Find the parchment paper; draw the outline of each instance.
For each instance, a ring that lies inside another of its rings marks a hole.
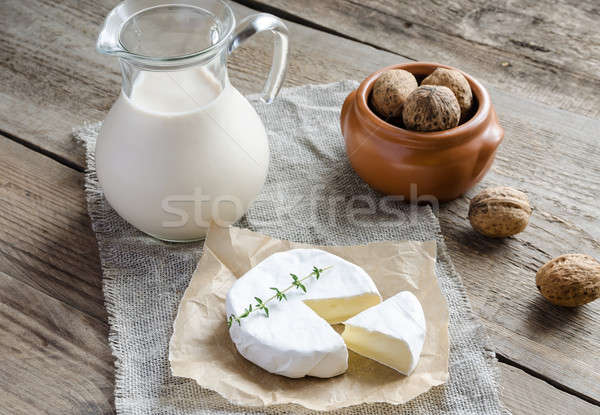
[[[208,234],[203,254],[180,304],[169,349],[169,359],[173,375],[195,379],[200,386],[214,390],[235,404],[249,406],[296,404],[315,410],[330,410],[365,403],[384,402],[400,405],[448,379],[448,308],[434,272],[436,241],[419,242],[413,241],[383,242],[360,246],[314,246],[271,238],[265,235],[234,227],[224,228],[213,225]],[[225,320],[225,300],[228,290],[238,277],[273,253],[301,247],[314,247],[328,251],[360,266],[372,277],[384,300],[403,290],[412,291],[423,305],[427,326],[427,332],[419,364],[413,373],[407,377],[383,365],[349,351],[349,368],[345,374],[329,379],[311,378],[293,379],[271,374],[243,358],[237,351],[230,338]]]

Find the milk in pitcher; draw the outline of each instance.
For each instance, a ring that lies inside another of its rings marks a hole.
[[[265,130],[256,112],[244,97],[227,80],[223,89],[212,74],[200,67],[175,72],[142,72],[134,82],[130,98],[122,93],[108,115],[98,140],[96,155],[98,176],[110,204],[128,221],[145,232],[162,239],[171,240],[188,240],[203,236],[211,219],[224,224],[232,223],[241,217],[262,187],[268,167],[268,148]]]

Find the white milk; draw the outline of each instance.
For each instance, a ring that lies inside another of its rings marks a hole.
[[[209,219],[225,224],[232,223],[243,215],[262,187],[267,171],[269,154],[267,138],[262,122],[251,105],[227,80],[222,90],[216,79],[201,67],[177,72],[144,72],[137,77],[130,99],[122,93],[108,114],[98,138],[96,149],[96,165],[99,181],[110,204],[123,218],[144,232],[164,240],[194,240],[204,236]]]

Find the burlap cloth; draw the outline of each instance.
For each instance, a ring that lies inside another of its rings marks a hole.
[[[269,132],[271,156],[269,172],[264,189],[250,210],[236,225],[284,239],[313,244],[351,245],[386,240],[438,240],[437,276],[449,307],[450,360],[448,381],[402,406],[383,404],[360,405],[337,411],[341,414],[507,414],[499,399],[498,368],[494,353],[488,347],[485,331],[473,314],[460,278],[453,267],[440,232],[438,221],[429,206],[412,207],[374,192],[354,172],[348,162],[339,126],[339,110],[346,95],[358,86],[356,82],[347,81],[321,86],[305,86],[283,90],[274,103],[268,106],[255,98],[250,98]],[[103,286],[110,327],[109,341],[116,360],[115,406],[119,414],[259,414],[310,413],[300,406],[264,408],[243,408],[231,404],[214,392],[200,388],[193,380],[171,377],[168,360],[168,344],[178,304],[202,252],[203,243],[177,244],[160,242],[136,230],[117,215],[104,198],[95,173],[94,147],[100,123],[84,126],[73,133],[85,144],[87,151],[87,171],[85,185],[89,212],[98,243],[103,273]]]

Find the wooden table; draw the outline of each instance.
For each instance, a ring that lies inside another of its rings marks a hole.
[[[493,342],[502,373],[503,400],[515,413],[566,414],[600,414],[600,301],[573,310],[550,306],[536,291],[533,275],[546,260],[566,252],[582,252],[600,258],[599,194],[600,190],[600,38],[598,1],[543,0],[513,3],[455,0],[439,7],[434,1],[350,0],[248,0],[232,4],[238,17],[258,10],[271,12],[287,20],[293,40],[287,86],[360,78],[381,67],[411,59],[436,61],[460,67],[486,83],[507,134],[493,168],[480,186],[506,184],[528,192],[535,209],[529,228],[519,236],[495,241],[474,234],[465,218],[469,199],[474,193],[442,207],[439,216],[453,260],[466,285],[474,311],[481,318]],[[113,0],[4,0],[0,5],[0,357],[0,414],[113,413],[113,361],[107,342],[107,318],[103,303],[100,266],[94,237],[86,211],[83,190],[84,151],[71,139],[71,127],[103,118],[119,92],[120,74],[116,61],[95,53],[95,38],[105,14],[117,3]],[[244,93],[258,91],[270,63],[268,37],[261,36],[234,53],[229,66],[233,81]]]

